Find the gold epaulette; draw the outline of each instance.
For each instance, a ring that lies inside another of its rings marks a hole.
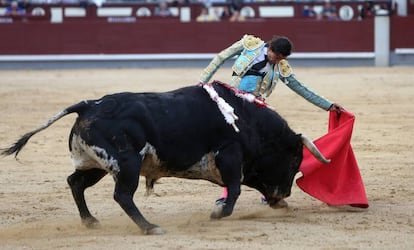
[[[282,59],[278,64],[279,72],[282,77],[287,77],[291,76],[293,72],[291,67],[289,63],[286,59]]]
[[[264,41],[259,38],[252,35],[245,35],[243,38],[243,47],[248,50],[254,50],[258,48],[263,45]]]

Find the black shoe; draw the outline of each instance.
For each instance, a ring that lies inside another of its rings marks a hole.
[[[227,198],[226,197],[222,197],[220,198],[215,201],[215,205],[217,206],[221,205],[225,205]]]

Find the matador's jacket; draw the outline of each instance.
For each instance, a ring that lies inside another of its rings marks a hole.
[[[287,85],[291,89],[311,103],[327,111],[333,103],[330,101],[314,92],[298,81],[291,72],[290,66],[285,59],[282,65],[271,65],[265,68],[263,73],[257,74],[250,74],[252,68],[259,57],[263,57],[267,52],[266,43],[259,38],[251,35],[245,35],[242,39],[233,44],[216,55],[207,67],[203,70],[200,80],[203,84],[209,82],[212,77],[224,62],[232,57],[237,56],[234,64],[232,67],[233,75],[229,84],[247,92],[250,92],[259,97],[267,97],[271,94],[279,79]],[[254,87],[250,89],[245,89],[246,84]]]

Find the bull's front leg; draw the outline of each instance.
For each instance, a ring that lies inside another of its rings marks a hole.
[[[231,215],[234,209],[237,200],[240,193],[240,183],[237,185],[230,185],[226,188],[228,188],[228,196],[225,200],[225,201],[221,203],[216,205],[214,209],[210,216],[211,219],[220,219]],[[230,194],[233,193],[235,194]]]
[[[213,219],[219,219],[223,217],[230,216],[232,213],[237,200],[241,192],[242,164],[242,153],[240,145],[235,143],[228,145],[224,148],[219,150],[219,154],[216,156],[215,161],[216,165],[220,171],[222,178],[223,182],[227,188],[228,192],[228,196],[224,203],[217,205],[213,211],[210,216]]]

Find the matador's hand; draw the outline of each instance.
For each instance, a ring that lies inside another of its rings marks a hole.
[[[338,114],[343,110],[345,109],[340,105],[336,103],[333,103],[328,110],[330,111],[334,111],[338,113]]]

